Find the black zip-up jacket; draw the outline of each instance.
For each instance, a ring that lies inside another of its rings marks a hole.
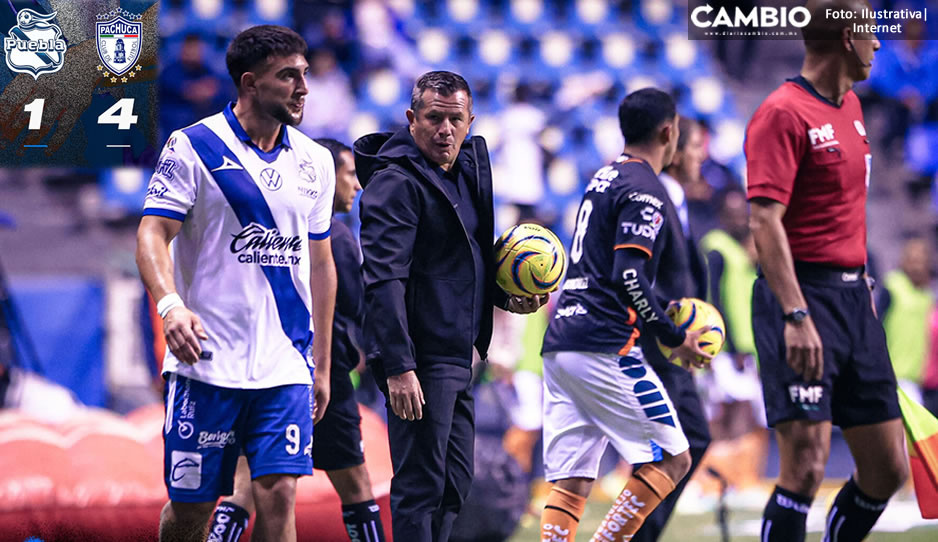
[[[478,219],[477,237],[486,276],[476,276],[470,241],[451,197],[420,151],[406,127],[394,133],[369,134],[354,143],[356,172],[364,189],[360,204],[365,302],[364,335],[366,358],[379,380],[430,364],[445,363],[470,367],[474,345],[484,360],[491,339],[493,306],[506,307],[508,297],[495,283],[492,243],[494,235],[491,167],[484,139],[475,135],[462,144],[457,161],[472,190]],[[482,307],[475,307],[474,296],[477,280],[485,283]],[[481,310],[480,329],[473,345],[475,312]]]
[[[706,300],[707,286],[707,271],[700,254],[693,239],[685,237],[677,211],[670,200],[666,204],[666,218],[665,223],[670,228],[671,234],[661,257],[661,264],[654,283],[655,292],[662,307],[666,307],[670,301],[686,297],[695,297]],[[655,368],[659,368],[669,363],[660,351],[654,338],[648,334],[642,334],[639,339],[647,360]]]
[[[339,367],[344,373],[353,370],[359,363],[359,349],[362,349],[362,324],[364,316],[364,299],[361,272],[361,257],[358,244],[348,226],[333,216],[331,230],[331,241],[333,256],[338,277],[336,295],[333,329],[332,357],[333,367]]]

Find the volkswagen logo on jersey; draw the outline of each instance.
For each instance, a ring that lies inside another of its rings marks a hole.
[[[30,74],[36,80],[40,74],[58,72],[64,64],[64,56],[67,46],[59,26],[51,22],[56,16],[57,11],[50,14],[41,14],[30,9],[21,9],[16,16],[17,24],[9,29],[9,36],[3,38],[3,46],[7,65],[11,71]]]
[[[271,191],[277,191],[282,185],[282,179],[279,173],[272,168],[265,168],[260,175],[263,186]]]

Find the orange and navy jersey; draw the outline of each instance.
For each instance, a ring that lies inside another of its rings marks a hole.
[[[615,277],[615,251],[630,249],[642,252],[648,257],[643,270],[649,282],[653,282],[670,232],[665,225],[666,216],[677,216],[665,206],[672,205],[654,171],[645,161],[623,155],[597,172],[587,186],[578,211],[574,235],[568,252],[570,265],[545,337],[543,351],[583,351],[599,353],[627,353],[639,336],[638,316],[620,295],[623,277]]]
[[[852,90],[847,92],[839,106],[818,94],[807,80],[800,76],[789,80],[767,97],[754,114],[747,129],[745,148],[748,198],[765,198],[780,202],[787,207],[783,222],[794,260],[844,267],[858,267],[866,263],[866,202],[872,156],[859,100]]]

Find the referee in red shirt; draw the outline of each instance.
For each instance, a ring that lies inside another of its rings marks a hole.
[[[809,0],[810,22],[803,30],[806,54],[800,75],[784,83],[763,102],[749,123],[745,145],[752,229],[762,270],[753,292],[753,322],[768,423],[775,428],[781,460],[779,481],[764,510],[761,542],[804,542],[806,514],[822,480],[830,449],[831,423],[841,426],[857,468],[837,496],[827,516],[826,542],[860,542],[874,525],[890,497],[907,479],[908,469],[895,380],[882,327],[875,314],[864,269],[866,261],[866,200],[870,177],[871,156],[859,100],[850,87],[868,77],[879,42],[874,35],[855,34],[849,22],[863,22],[859,10],[870,5],[864,0]],[[854,20],[825,18],[828,9],[853,10]]]

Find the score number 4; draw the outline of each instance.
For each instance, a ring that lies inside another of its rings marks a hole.
[[[124,98],[119,100],[113,105],[98,116],[98,124],[112,124],[117,125],[117,130],[129,130],[138,120],[138,116],[133,114],[134,98]],[[39,130],[41,126],[41,122],[45,99],[38,98],[24,106],[24,110],[30,115],[28,127],[29,130]]]

